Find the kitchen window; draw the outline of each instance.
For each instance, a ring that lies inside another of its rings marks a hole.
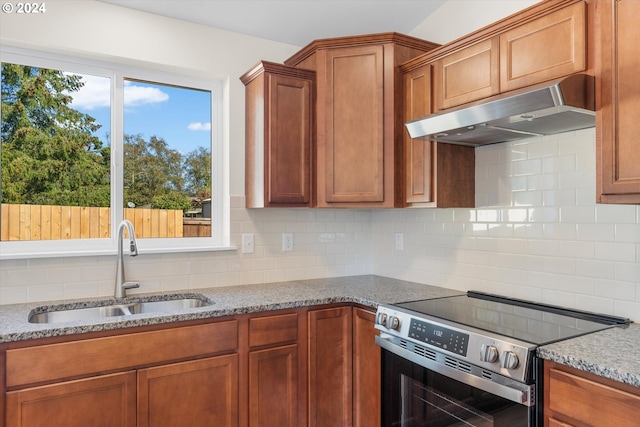
[[[221,121],[222,81],[200,79],[182,75],[47,55],[2,48],[0,55],[2,70],[2,108],[0,212],[0,259],[78,255],[109,254],[116,250],[115,228],[124,218],[133,222],[141,253],[224,249],[228,244],[228,215],[225,202]]]

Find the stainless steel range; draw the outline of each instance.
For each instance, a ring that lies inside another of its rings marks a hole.
[[[461,295],[379,306],[376,319],[376,327],[380,332],[375,341],[382,348],[383,364],[383,426],[531,426],[542,425],[542,361],[537,358],[536,350],[538,346],[629,323],[628,319],[579,311],[476,292]]]

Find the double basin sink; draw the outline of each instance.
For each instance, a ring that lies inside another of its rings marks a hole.
[[[203,295],[192,295],[186,297],[167,295],[166,299],[149,301],[126,302],[102,306],[90,307],[64,308],[67,306],[34,309],[30,314],[28,320],[31,323],[47,324],[65,322],[84,321],[88,322],[93,321],[100,321],[111,317],[124,316],[128,316],[137,314],[160,313],[167,314],[189,309],[204,307],[214,304]]]

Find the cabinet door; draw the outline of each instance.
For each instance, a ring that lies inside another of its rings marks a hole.
[[[257,427],[293,427],[298,426],[298,345],[289,345],[249,353],[249,425]]]
[[[600,99],[596,112],[596,126],[601,131],[596,133],[597,179],[597,200],[602,203],[640,203],[640,151],[637,140],[640,133],[640,122],[637,117],[640,110],[640,87],[638,83],[638,70],[640,70],[640,55],[638,55],[638,42],[640,38],[640,2],[633,0],[598,0],[595,5],[601,26],[597,35],[602,44],[601,48],[599,88]]]
[[[433,164],[432,147],[434,143],[424,138],[411,138],[404,128],[405,170],[405,200],[406,204],[434,202],[432,180]],[[405,104],[405,122],[423,117],[431,113],[431,65],[426,65],[404,74]]]
[[[270,207],[308,207],[313,203],[312,196],[313,102],[315,73],[265,61],[262,61],[240,78],[245,85],[245,186],[246,206],[251,208]]]
[[[375,337],[377,333],[375,326],[375,312],[354,308],[353,313],[353,426],[379,426],[381,422],[381,348],[375,344]]]
[[[340,307],[309,311],[309,348],[309,427],[348,426],[352,425],[352,350],[351,307]]]
[[[326,126],[325,137],[318,140],[318,170],[325,173],[324,192],[319,188],[318,203],[322,195],[327,203],[349,203],[384,202],[384,176],[385,156],[384,123],[384,50],[382,45],[331,49],[326,52],[326,103],[318,108],[324,108],[324,123],[319,121],[319,127]]]
[[[470,46],[455,52],[435,62],[434,67],[434,81],[435,111],[445,109],[494,95],[499,92],[499,69],[500,65],[499,56],[499,41],[498,36],[490,39],[476,43]]]
[[[8,426],[49,427],[123,426],[136,427],[136,372],[121,373],[59,383],[6,393],[6,420]]]
[[[265,166],[268,172],[267,197],[269,205],[283,205],[291,204],[308,205],[311,200],[311,150],[312,128],[312,81],[273,74],[268,74],[268,81],[269,99],[267,109],[269,127],[267,138],[268,147]]]
[[[196,426],[236,426],[238,422],[238,359],[236,354],[203,359],[139,370],[138,383],[139,427],[160,426],[189,427]]]
[[[500,35],[500,91],[504,92],[586,70],[586,5],[583,1],[568,7],[564,8],[523,25],[519,26]]]
[[[611,380],[551,362],[545,360],[544,377],[544,412],[546,420],[545,425],[552,426],[574,425],[600,427],[627,427],[637,426],[640,418],[640,395],[638,388]]]

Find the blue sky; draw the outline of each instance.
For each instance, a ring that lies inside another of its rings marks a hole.
[[[210,130],[211,110],[211,100],[209,92],[134,81],[125,81],[125,93],[124,134],[141,134],[146,141],[152,136],[164,139],[170,147],[186,154],[200,146],[210,149],[211,134]],[[110,125],[109,78],[82,76],[85,84],[81,90],[73,94],[74,100],[73,107],[95,118],[102,127],[96,134],[105,142]]]

